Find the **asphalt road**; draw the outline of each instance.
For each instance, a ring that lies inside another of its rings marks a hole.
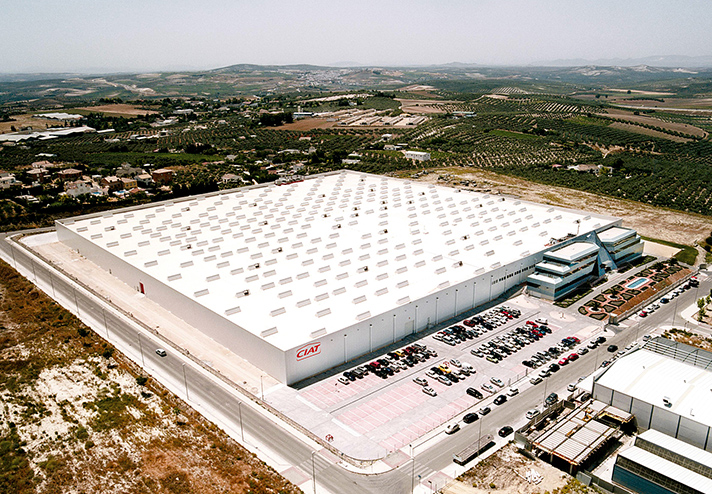
[[[1,242],[2,255],[12,266],[16,262],[20,270],[63,305],[79,315],[102,336],[107,337],[121,351],[137,362],[143,364],[147,371],[183,398],[187,387],[190,404],[210,418],[211,413],[216,412],[228,423],[232,431],[239,431],[241,423],[247,436],[279,453],[283,460],[299,468],[310,476],[313,467],[319,488],[334,493],[406,493],[411,491],[412,479],[420,475],[423,479],[451,464],[453,455],[477,439],[479,433],[496,435],[498,429],[505,425],[515,426],[523,422],[525,411],[541,404],[548,393],[561,391],[570,383],[598,368],[600,362],[612,356],[606,350],[607,344],[616,344],[622,348],[636,337],[651,331],[662,325],[671,325],[676,306],[681,309],[693,303],[697,297],[708,294],[712,280],[705,280],[698,289],[691,289],[654,313],[628,328],[610,327],[616,334],[602,346],[567,365],[538,385],[531,387],[521,387],[521,393],[500,406],[491,405],[492,413],[470,425],[461,424],[462,430],[416,454],[415,463],[407,462],[398,469],[379,474],[367,475],[349,471],[319,454],[312,455],[312,448],[286,431],[271,418],[260,413],[247,405],[239,406],[239,401],[246,401],[212,377],[197,369],[195,363],[184,359],[159,339],[146,332],[138,333],[135,324],[107,309],[101,308],[103,303],[57,274],[50,275],[49,269],[36,261],[31,261],[29,255],[16,247],[12,253],[5,242]],[[155,348],[166,348],[168,355],[160,358],[155,352]],[[682,318],[677,317],[678,326],[682,326]]]

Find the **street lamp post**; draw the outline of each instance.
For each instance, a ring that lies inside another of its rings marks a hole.
[[[415,458],[413,452],[413,447],[411,443],[410,448],[410,449],[412,465],[411,488],[411,492],[414,492],[415,484],[414,480],[415,478]]]
[[[103,321],[104,319],[106,333],[107,337],[107,342],[109,339],[109,331],[106,317],[105,308],[102,307]]]
[[[139,346],[142,363],[142,366],[145,367],[144,355],[143,355],[141,338],[141,334],[139,333],[137,333]]]
[[[239,416],[241,433],[242,442],[244,443],[245,442],[244,437],[244,432],[242,416],[241,407],[242,403],[240,400],[238,403]]]
[[[186,399],[188,402],[189,398],[189,395],[187,381],[185,366],[185,363],[182,363],[182,368],[183,372],[185,389],[186,393]]]
[[[261,393],[261,398],[263,402],[264,400],[264,396],[263,379],[263,375],[260,375]]]
[[[313,486],[313,490],[314,494],[316,494],[316,487],[315,468],[315,461],[314,457],[316,453],[317,452],[313,451],[311,452],[312,464],[312,468]]]

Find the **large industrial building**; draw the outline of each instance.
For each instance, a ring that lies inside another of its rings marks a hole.
[[[653,429],[712,453],[712,409],[709,405],[712,386],[712,353],[701,349],[660,337],[656,337],[645,344],[643,348],[633,352],[618,360],[593,380],[592,394],[595,399],[614,406],[635,415],[638,429]]]
[[[583,241],[621,224],[620,219],[497,196],[348,171],[310,176],[302,181],[285,185],[266,184],[62,220],[56,226],[61,241],[247,360],[285,383],[293,383],[373,351],[489,301],[525,281],[547,251]]]

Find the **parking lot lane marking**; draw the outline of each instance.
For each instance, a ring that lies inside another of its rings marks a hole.
[[[317,406],[317,405],[297,394],[296,399],[315,411],[322,411],[322,409]]]
[[[333,423],[355,437],[359,437],[362,435],[361,434],[345,424],[334,418],[330,421]]]

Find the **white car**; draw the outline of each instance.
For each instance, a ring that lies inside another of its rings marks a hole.
[[[504,385],[503,381],[495,377],[492,377],[490,380],[492,383],[501,388],[505,386]]]
[[[339,377],[338,380],[341,383],[345,385],[348,385],[350,382],[347,378],[343,377]]]
[[[438,395],[437,394],[435,390],[430,387],[426,386],[422,388],[422,391],[427,394],[434,397]]]
[[[546,318],[539,318],[535,319],[535,321],[537,324],[544,325],[548,325],[548,319]]]
[[[540,411],[539,410],[535,408],[536,409],[531,409],[526,412],[526,418],[530,420],[531,419],[539,415],[540,413]]]
[[[588,353],[588,348],[584,347],[580,347],[577,351],[578,354],[580,355],[584,355]]]
[[[544,369],[539,372],[539,376],[542,378],[545,378],[549,376],[550,375],[550,371],[548,369]]]
[[[567,386],[567,390],[570,392],[571,392],[575,391],[577,387],[577,383],[571,383]]]
[[[426,379],[419,377],[417,377],[412,380],[415,382],[415,383],[421,386],[428,386],[428,382]]]
[[[507,392],[507,395],[511,397],[515,396],[515,395],[519,394],[519,392],[518,388],[514,387],[510,387]]]
[[[490,393],[494,393],[495,391],[495,387],[488,383],[483,383],[481,386],[483,390],[490,392]]]
[[[454,366],[461,369],[462,365],[460,361],[456,359],[452,359],[451,361],[450,359],[450,363]]]
[[[445,430],[446,434],[452,434],[458,431],[460,428],[458,423],[454,423],[456,424],[449,424],[446,428]]]
[[[160,348],[158,348],[155,353],[161,357],[166,357],[167,353],[164,349]]]

